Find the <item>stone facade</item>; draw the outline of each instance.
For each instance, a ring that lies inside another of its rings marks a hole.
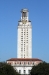
[[[15,70],[21,74],[27,74],[28,75],[30,72],[33,66],[35,66],[39,64],[40,63],[42,63],[42,60],[35,58],[29,58],[31,59],[27,58],[22,58],[24,59],[20,58],[12,58],[8,60],[7,59],[7,63],[14,67]]]
[[[29,21],[28,12],[28,10],[26,9],[24,9],[21,11],[22,15],[21,13],[21,18],[19,22],[18,23],[18,35],[17,40],[18,38],[17,44],[18,42],[17,49],[17,58],[32,58],[32,28],[31,21]]]

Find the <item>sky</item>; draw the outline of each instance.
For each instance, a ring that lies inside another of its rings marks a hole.
[[[18,21],[20,20],[21,16],[21,11],[20,13],[21,9],[26,8],[29,10],[29,20],[31,20],[32,26],[32,57],[34,58],[38,58],[44,61],[49,62],[49,0],[0,0],[0,61],[5,61],[11,58],[16,58],[17,56],[17,33]]]

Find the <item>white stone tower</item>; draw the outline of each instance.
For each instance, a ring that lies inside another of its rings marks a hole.
[[[32,58],[32,28],[31,21],[29,21],[28,12],[28,10],[26,9],[22,9],[21,12],[21,18],[19,22],[18,23],[18,31],[17,44],[17,58],[12,58],[8,60],[7,59],[7,63],[14,67],[14,69],[18,72],[23,75],[30,75],[30,72],[33,66],[35,66],[42,62],[43,61],[37,58]]]
[[[17,48],[17,58],[32,58],[32,28],[31,21],[29,21],[28,12],[28,10],[26,9],[22,9],[21,12],[21,18],[19,22],[18,23],[18,36],[17,40],[18,38],[17,43],[18,43]]]

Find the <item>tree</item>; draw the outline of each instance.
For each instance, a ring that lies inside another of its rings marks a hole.
[[[30,74],[33,75],[49,75],[49,63],[44,62],[37,65],[38,66],[33,66],[33,68],[31,70]]]
[[[0,66],[0,75],[21,75],[17,72],[16,72],[12,66],[6,63],[2,63],[1,61]]]

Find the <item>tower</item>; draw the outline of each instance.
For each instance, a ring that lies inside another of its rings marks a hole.
[[[18,43],[17,48],[17,58],[32,58],[32,28],[31,21],[29,21],[28,13],[29,13],[27,9],[22,9],[21,12],[21,18],[19,22],[18,20],[18,36],[17,40],[18,38],[17,43]]]
[[[18,72],[23,75],[29,75],[32,68],[32,67],[37,65],[43,61],[37,58],[32,58],[32,27],[30,19],[29,21],[28,13],[29,13],[27,9],[22,9],[21,12],[21,18],[19,22],[18,20],[18,31],[17,44],[17,58],[12,58],[7,60],[7,63],[11,65],[11,67],[12,65],[14,69]]]

